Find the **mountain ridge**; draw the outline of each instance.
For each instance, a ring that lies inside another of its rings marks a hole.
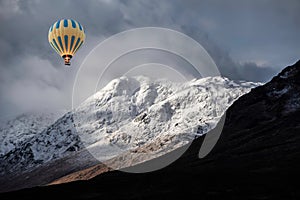
[[[198,158],[199,149],[205,136],[195,139],[189,149],[181,158],[165,168],[154,172],[141,174],[130,174],[118,171],[103,173],[88,181],[78,181],[70,183],[50,186],[39,188],[38,187],[5,194],[1,195],[8,198],[29,195],[32,199],[46,194],[53,198],[64,195],[70,199],[108,198],[112,199],[127,198],[134,199],[173,198],[183,197],[187,198],[224,199],[298,199],[300,195],[297,185],[299,175],[300,159],[300,120],[300,110],[297,106],[288,107],[291,103],[290,99],[297,100],[300,93],[300,60],[293,65],[286,68],[269,82],[264,85],[256,87],[233,103],[227,111],[225,125],[220,138],[214,149],[203,159]],[[281,92],[283,88],[290,88]]]
[[[40,180],[34,180],[40,176],[41,184],[45,184],[63,176],[92,166],[107,158],[109,163],[115,163],[113,157],[120,155],[124,159],[128,159],[123,164],[128,166],[137,162],[141,162],[162,155],[190,142],[196,137],[206,133],[216,125],[221,116],[230,105],[243,94],[246,93],[259,84],[245,81],[236,82],[223,77],[209,77],[184,83],[174,83],[160,80],[154,82],[146,77],[138,77],[132,78],[123,77],[111,81],[108,85],[85,101],[76,109],[67,113],[42,131],[23,141],[15,148],[0,157],[0,165],[3,176],[0,184],[3,185],[2,190],[21,187],[20,183],[22,177],[32,177],[32,184],[36,185]],[[141,151],[154,152],[154,157],[131,157]],[[55,175],[39,174],[45,171],[56,170]],[[96,144],[96,152],[101,152],[100,158],[91,152]],[[55,169],[55,164],[61,165],[60,169]],[[119,166],[113,166],[117,168],[122,167],[122,162]],[[6,177],[11,181],[7,184]],[[165,150],[161,151],[161,144]],[[78,163],[77,159],[83,161]],[[107,152],[111,154],[107,157]]]

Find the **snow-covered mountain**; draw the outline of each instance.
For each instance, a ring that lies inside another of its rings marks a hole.
[[[5,136],[1,141],[0,173],[31,170],[47,162],[81,151],[86,147],[93,153],[93,149],[97,149],[97,155],[93,154],[100,160],[110,159],[124,152],[143,148],[160,155],[185,144],[198,136],[206,133],[215,127],[220,118],[231,104],[241,96],[260,84],[249,82],[235,82],[223,77],[209,77],[182,83],[175,83],[164,80],[152,81],[146,77],[122,77],[112,81],[105,87],[89,98],[77,108],[67,113],[45,129],[42,125],[30,134],[14,133],[16,129],[2,127],[2,131]],[[19,140],[11,140],[13,134]],[[27,127],[31,124],[26,123]]]
[[[226,112],[226,119],[221,136],[211,153],[204,158],[199,159],[199,151],[206,136],[201,136],[195,140],[185,153],[178,160],[162,170],[150,173],[125,173],[120,171],[108,172],[103,173],[103,168],[96,166],[65,176],[54,182],[61,183],[78,180],[87,180],[47,187],[37,187],[10,193],[0,194],[1,199],[11,199],[27,197],[31,199],[39,199],[46,196],[52,199],[61,198],[62,194],[70,199],[120,199],[127,197],[134,199],[152,199],[164,197],[171,199],[179,199],[177,197],[213,199],[300,199],[299,185],[300,147],[300,60],[294,65],[287,67],[269,82],[252,90],[235,101]],[[167,159],[169,155],[164,155],[161,160]],[[97,177],[89,180],[93,175]],[[211,134],[213,131],[206,134]]]
[[[145,77],[138,77],[132,78],[122,77],[112,81],[100,91],[88,99],[76,109],[74,117],[76,128],[83,143],[97,159],[103,161],[125,152],[139,148],[143,148],[143,153],[155,152],[156,156],[166,153],[191,141],[196,137],[206,133],[214,127],[226,110],[237,98],[246,93],[258,84],[246,82],[235,82],[223,77],[210,77],[191,81],[184,83],[175,83],[164,80],[152,81]]]
[[[18,116],[14,119],[9,120],[0,124],[0,155],[4,155],[11,151],[21,143],[26,140],[32,137],[37,133],[39,133],[48,126],[52,124],[57,120],[61,113],[43,113],[43,114],[36,112],[28,112],[30,113],[25,113]]]

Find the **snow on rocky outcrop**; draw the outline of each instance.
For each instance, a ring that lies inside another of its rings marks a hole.
[[[6,122],[2,122],[0,126],[0,155],[6,154],[14,149],[19,146],[19,144],[28,139],[34,136],[35,134],[40,132],[55,122],[56,119],[60,116],[59,113],[46,113],[42,114],[35,112],[26,113],[18,116],[15,119],[9,120]]]
[[[162,80],[156,81],[152,81],[145,77],[140,77],[132,78],[122,77],[113,81],[100,91],[88,99],[80,106],[76,109],[75,122],[78,122],[77,129],[85,146],[91,146],[91,153],[93,146],[98,146],[97,153],[93,153],[96,157],[102,161],[106,159],[111,158],[122,152],[149,145],[161,141],[156,150],[167,152],[192,140],[197,136],[205,134],[215,126],[228,107],[240,96],[250,91],[251,88],[258,84],[246,82],[235,82],[223,77],[210,77],[191,81],[184,83],[175,83]]]
[[[67,113],[47,128],[41,126],[31,134],[14,134],[21,142],[17,142],[7,139],[7,135],[1,139],[0,173],[11,172],[19,170],[31,170],[40,165],[82,150],[86,147],[92,150],[96,145],[99,152],[98,158],[102,160],[110,159],[124,152],[138,148],[145,147],[150,144],[156,144],[157,148],[149,148],[152,152],[170,151],[192,140],[196,137],[206,133],[214,127],[230,105],[241,96],[260,84],[241,81],[232,81],[223,77],[209,77],[182,83],[175,83],[164,80],[152,81],[146,77],[122,77],[113,80],[106,86],[85,101],[77,108]],[[2,132],[17,131],[8,127],[2,127]]]

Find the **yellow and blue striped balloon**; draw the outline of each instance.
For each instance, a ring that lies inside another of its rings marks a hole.
[[[59,20],[52,25],[49,30],[48,36],[48,40],[53,49],[63,58],[64,58],[65,64],[66,65],[70,65],[70,60],[81,46],[83,43],[85,39],[85,33],[83,28],[80,23],[72,19],[61,19],[63,20]]]

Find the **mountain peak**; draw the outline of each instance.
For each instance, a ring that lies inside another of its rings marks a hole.
[[[300,60],[293,65],[292,65],[285,68],[276,76],[268,83],[264,87],[264,91],[267,96],[266,101],[267,99],[272,106],[277,108],[276,114],[285,114],[296,111],[300,108]],[[273,106],[277,104],[279,106]]]
[[[289,78],[289,82],[290,81],[293,79],[298,80],[299,82],[297,83],[300,83],[300,64],[300,60],[298,61],[294,64],[290,66],[288,66],[281,71],[278,75],[273,78],[275,80],[279,79],[277,78],[285,79]]]

